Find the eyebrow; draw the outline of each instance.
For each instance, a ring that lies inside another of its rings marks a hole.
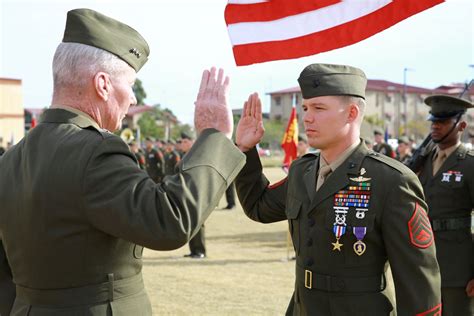
[[[312,105],[315,106],[320,105],[327,106],[327,104],[319,102],[313,102],[305,104],[303,102],[302,106],[308,106]]]

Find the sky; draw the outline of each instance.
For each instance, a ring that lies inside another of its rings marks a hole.
[[[275,61],[236,68],[224,18],[225,0],[20,0],[0,0],[0,78],[22,79],[24,107],[29,108],[42,108],[50,105],[52,90],[52,79],[51,64],[54,52],[63,35],[67,11],[77,8],[90,8],[128,24],[140,32],[149,44],[151,52],[148,62],[138,74],[147,94],[145,103],[149,105],[159,104],[172,110],[181,122],[192,123],[194,103],[203,69],[214,66],[223,68],[230,78],[230,106],[235,109],[240,108],[251,92],[258,92],[262,98],[265,112],[270,108],[270,97],[266,93],[297,86],[297,77],[303,68],[312,63],[327,63],[346,64],[362,68],[369,79],[379,79],[403,83],[404,68],[410,69],[406,74],[406,84],[428,88],[455,82],[466,82],[474,77],[474,0],[447,0],[443,3],[409,18],[386,30],[356,44],[328,52],[298,59]]]

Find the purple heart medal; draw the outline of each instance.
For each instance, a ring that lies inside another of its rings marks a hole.
[[[354,243],[353,248],[355,253],[359,256],[361,256],[366,250],[366,244],[362,241],[366,234],[367,228],[365,227],[353,227],[353,232],[357,239],[357,242]]]

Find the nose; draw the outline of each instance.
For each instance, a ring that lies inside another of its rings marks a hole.
[[[309,114],[309,111],[305,111],[304,113],[303,111],[303,122],[310,123],[313,121],[313,117]]]
[[[131,104],[129,105],[134,106],[137,104],[137,100],[135,95],[132,91],[131,98]]]
[[[439,121],[433,121],[431,125],[431,128],[434,129],[439,129],[441,126],[441,122]]]

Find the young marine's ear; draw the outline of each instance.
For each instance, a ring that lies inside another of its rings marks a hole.
[[[108,101],[111,88],[110,75],[104,72],[97,72],[93,79],[94,88],[99,98],[106,102]]]
[[[351,123],[355,121],[359,116],[360,110],[358,105],[352,102],[348,105],[348,122]]]

